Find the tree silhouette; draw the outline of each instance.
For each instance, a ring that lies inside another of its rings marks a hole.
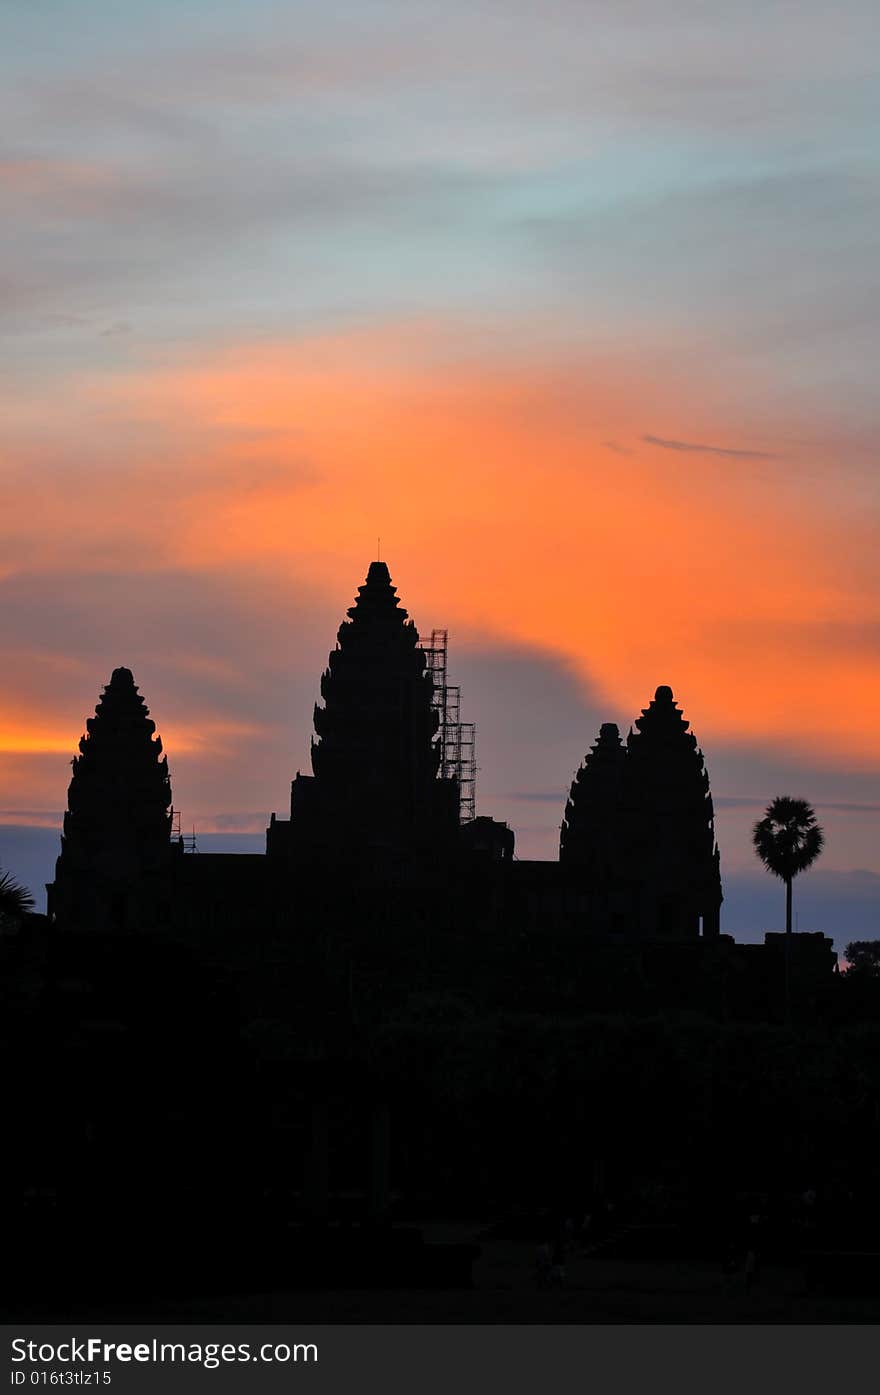
[[[848,943],[844,950],[844,958],[849,966],[847,973],[856,976],[874,979],[880,979],[880,940],[872,941],[856,941]]]
[[[753,841],[757,855],[769,870],[783,881],[786,887],[785,976],[786,1019],[790,1016],[790,949],[792,926],[792,883],[795,876],[810,866],[821,852],[824,844],[824,834],[817,822],[815,812],[807,801],[787,796],[780,796],[773,800],[762,819],[756,822],[753,829]]]
[[[0,925],[9,924],[14,925],[34,909],[34,899],[32,894],[9,873],[0,871]]]

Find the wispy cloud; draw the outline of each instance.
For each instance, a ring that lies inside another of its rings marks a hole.
[[[567,793],[558,791],[513,791],[506,796],[510,799],[518,801],[564,805]]]
[[[49,50],[41,5],[8,0],[12,38],[0,53],[0,118],[19,143],[0,164],[3,393],[0,788],[8,810],[53,810],[62,800],[80,727],[115,663],[133,665],[166,741],[184,821],[262,825],[262,805],[283,807],[289,775],[307,761],[310,715],[327,650],[380,531],[404,601],[418,623],[481,636],[455,668],[469,716],[478,720],[483,807],[515,822],[522,855],[553,855],[565,789],[603,719],[628,724],[659,682],[671,681],[708,755],[727,865],[738,849],[751,860],[752,791],[802,790],[822,810],[830,860],[876,862],[878,577],[873,522],[878,190],[870,88],[875,9],[867,0],[802,1],[795,30],[784,7],[594,0],[585,26],[582,0],[448,5],[437,24],[404,0],[332,0],[305,16],[270,1],[101,6],[101,25],[82,25],[73,5],[57,5]]]
[[[10,825],[22,827],[60,829],[63,819],[62,810],[24,809],[0,809],[0,825]]]
[[[654,435],[646,434],[641,438],[646,443],[666,449],[679,452],[692,452],[727,457],[750,459],[774,459],[781,458],[775,453],[747,449],[722,447],[718,446],[663,438]]]
[[[813,801],[815,809],[872,816],[880,813],[880,804],[817,799]],[[734,809],[763,809],[769,802],[768,797],[748,796],[715,796],[714,801],[716,807]]]

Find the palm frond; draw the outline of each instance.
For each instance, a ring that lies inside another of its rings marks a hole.
[[[34,897],[27,888],[22,885],[8,872],[0,872],[0,916],[17,919],[33,911],[34,907]]]
[[[753,842],[757,855],[773,874],[787,881],[811,865],[820,854],[824,845],[824,832],[818,824],[815,812],[806,800],[781,795],[769,805],[763,818],[755,823],[753,830]]]

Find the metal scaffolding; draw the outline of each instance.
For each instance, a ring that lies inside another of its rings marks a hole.
[[[179,811],[172,807],[171,841],[183,844],[184,853],[198,853],[196,832],[194,826],[191,833],[185,835],[181,830],[181,816]]]
[[[460,820],[464,824],[475,818],[476,763],[475,758],[475,724],[462,722],[460,718],[460,687],[447,682],[448,631],[444,629],[433,629],[428,638],[419,641],[426,656],[426,667],[432,678],[432,705],[438,714],[439,778],[456,779],[459,788]]]

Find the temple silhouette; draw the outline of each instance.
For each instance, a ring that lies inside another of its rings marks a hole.
[[[660,684],[623,741],[616,725],[604,723],[574,776],[562,813],[558,861],[517,859],[514,832],[506,823],[475,811],[475,727],[462,720],[460,689],[448,681],[446,630],[433,630],[422,639],[401,603],[385,562],[374,560],[341,627],[321,680],[311,748],[311,772],[292,779],[289,817],[270,816],[264,854],[197,853],[175,819],[167,756],[130,669],[114,669],[74,759],[55,880],[48,888],[48,923],[62,937],[158,935],[233,978],[251,1013],[285,1011],[276,1000],[283,982],[309,1040],[339,1043],[358,1024],[374,1022],[413,992],[459,993],[481,1013],[499,1008],[613,1010],[690,1010],[772,1021],[776,1016],[783,937],[769,933],[763,945],[740,945],[721,932],[722,882],[709,777],[703,754],[669,686]],[[795,972],[806,1002],[836,965],[829,937],[797,935]]]
[[[510,1215],[530,1205],[557,1239],[566,1216],[602,1212],[611,1191],[644,1220],[658,1186],[697,1248],[727,1234],[742,1176],[782,1195],[794,1174],[852,1177],[859,1156],[845,1122],[853,1056],[873,1048],[849,1034],[847,1014],[875,1015],[875,995],[838,975],[830,937],[796,934],[789,964],[792,1016],[785,1011],[783,935],[743,945],[721,931],[722,881],[707,763],[669,685],[659,685],[627,735],[603,723],[560,800],[560,856],[551,862],[516,858],[514,830],[475,808],[475,734],[447,670],[448,633],[419,634],[399,601],[385,562],[374,561],[341,627],[320,682],[309,773],[295,772],[287,817],[271,816],[263,854],[198,853],[175,819],[167,756],[131,670],[115,668],[78,745],[47,916],[2,944],[3,1039],[20,1066],[6,1092],[20,1141],[6,1159],[10,1245],[23,1284],[49,1314],[64,1311],[71,1283],[99,1297],[107,1273],[132,1293],[174,1280],[190,1292],[226,1286],[456,1286],[469,1282],[474,1244],[428,1244],[419,1225],[424,1216]],[[103,1217],[101,1256],[89,1270],[83,1226]],[[858,1096],[859,1138],[876,1139],[876,1118]],[[57,1119],[70,1119],[63,1152],[52,1144]],[[791,1030],[806,1034],[810,1053],[791,1052]],[[857,1185],[877,1192],[868,1164]]]
[[[379,903],[399,916],[460,924],[470,915],[500,927],[577,927],[587,937],[614,941],[675,942],[720,936],[721,879],[708,774],[698,745],[668,686],[659,687],[624,744],[615,725],[606,723],[574,776],[562,823],[558,863],[517,860],[512,829],[474,810],[474,729],[460,720],[460,692],[446,681],[446,631],[434,631],[424,643],[401,605],[385,562],[375,561],[340,629],[320,685],[322,704],[315,705],[310,774],[297,773],[292,783],[289,819],[271,816],[264,857],[203,853],[190,858],[184,837],[173,837],[172,795],[167,758],[130,670],[117,668],[101,696],[75,759],[55,880],[49,888],[49,919],[60,929],[132,932],[168,928],[198,935],[248,909],[296,931],[304,917],[333,916],[356,890],[362,919]]]

